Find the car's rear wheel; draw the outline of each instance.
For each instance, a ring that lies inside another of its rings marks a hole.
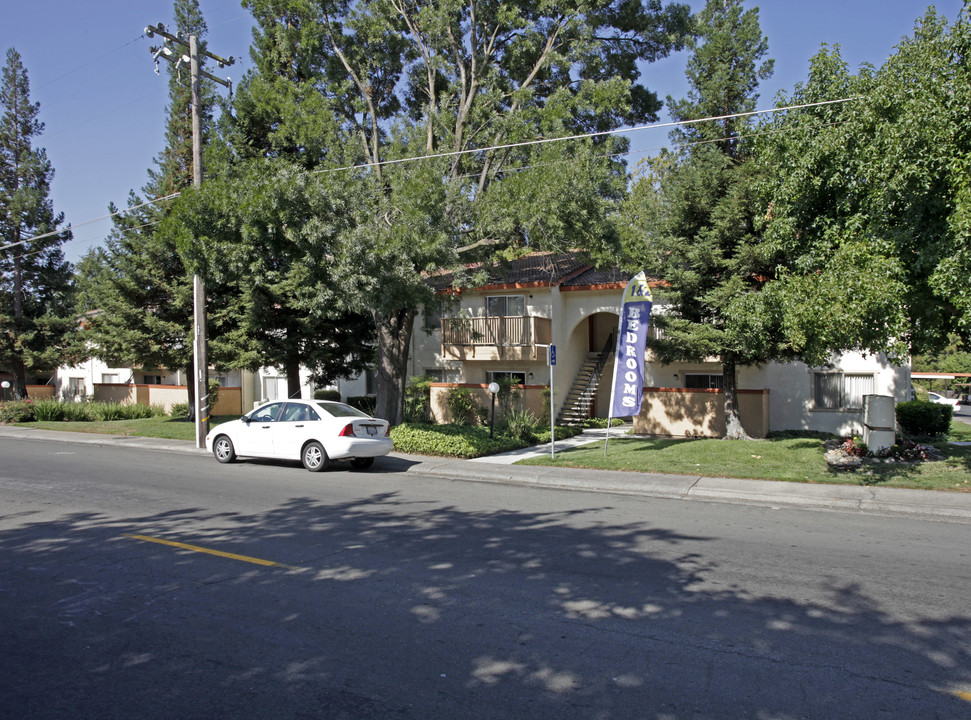
[[[218,462],[223,463],[231,463],[237,458],[236,453],[232,442],[226,435],[219,435],[213,443],[213,453]]]
[[[315,440],[306,444],[301,454],[301,460],[305,469],[312,472],[318,472],[323,470],[327,467],[329,460],[326,452],[321,444]]]
[[[373,465],[374,461],[374,457],[358,457],[351,460],[351,466],[356,469],[361,469],[361,470],[369,468]]]

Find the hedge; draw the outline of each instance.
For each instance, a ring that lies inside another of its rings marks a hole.
[[[896,407],[896,417],[901,429],[905,434],[916,437],[928,437],[943,436],[949,434],[954,409],[949,405],[915,400],[899,403]]]

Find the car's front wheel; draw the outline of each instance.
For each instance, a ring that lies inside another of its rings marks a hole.
[[[236,453],[232,442],[226,435],[220,435],[215,440],[213,444],[213,453],[218,462],[223,463],[231,463],[237,458]]]
[[[326,452],[321,444],[316,441],[312,441],[305,446],[301,454],[301,460],[305,469],[312,472],[318,472],[323,470],[327,467],[329,460]]]
[[[362,470],[369,468],[373,465],[374,461],[374,457],[358,457],[352,459],[350,464],[353,468]]]

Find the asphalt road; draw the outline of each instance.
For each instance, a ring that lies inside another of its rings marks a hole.
[[[201,455],[0,439],[0,718],[625,718],[908,718],[971,718],[971,551],[966,524],[490,485],[398,473],[389,458],[368,472],[307,473],[298,467],[250,462],[224,467]]]

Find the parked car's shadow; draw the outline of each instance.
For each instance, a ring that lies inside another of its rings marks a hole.
[[[324,472],[335,471],[350,471],[360,473],[370,473],[385,474],[405,472],[409,468],[419,463],[419,461],[403,457],[390,455],[376,458],[374,463],[369,469],[354,469],[348,461],[331,461]],[[304,472],[301,462],[287,460],[244,457],[237,458],[236,463],[270,467],[290,467]]]

